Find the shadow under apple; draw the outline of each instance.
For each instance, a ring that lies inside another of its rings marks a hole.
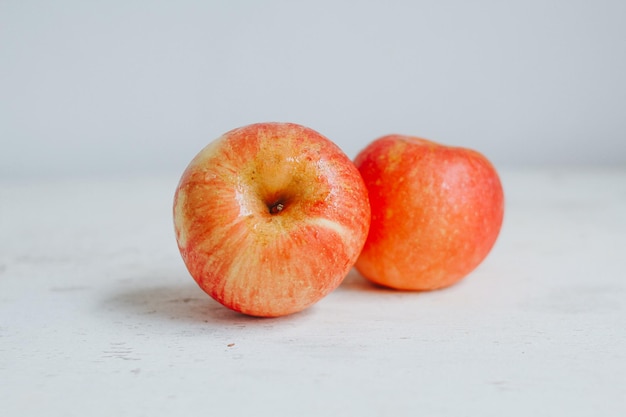
[[[146,283],[155,282],[155,277],[145,277],[119,281],[119,285],[103,300],[103,307],[109,311],[122,312],[146,319],[172,321],[192,323],[204,323],[238,325],[266,325],[271,322],[297,320],[315,313],[316,308],[315,304],[301,312],[277,318],[262,318],[250,316],[233,311],[214,300],[203,291],[189,278],[169,279],[159,278],[160,284],[150,285]],[[398,291],[375,284],[365,279],[353,268],[335,291],[340,293],[346,291],[354,291],[368,293],[389,293],[398,294]]]
[[[372,292],[383,293],[398,294],[402,293],[415,294],[423,293],[420,291],[409,291],[399,290],[383,286],[370,281],[365,278],[354,268],[352,268],[342,283],[336,291],[349,291]]]
[[[275,318],[263,318],[250,316],[236,312],[220,304],[205,293],[194,283],[181,279],[180,283],[166,284],[128,288],[127,286],[121,287],[106,297],[103,303],[107,310],[123,311],[138,317],[151,318],[158,320],[174,321],[192,323],[202,323],[240,325],[266,325],[270,322],[290,320],[312,313],[312,308],[287,316]]]

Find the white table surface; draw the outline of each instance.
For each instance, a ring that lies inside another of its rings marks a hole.
[[[457,286],[431,293],[394,292],[369,285],[353,270],[340,288],[306,312],[278,319],[255,319],[229,311],[205,295],[188,275],[176,249],[171,218],[171,202],[178,175],[153,178],[0,182],[0,416],[221,416],[392,416],[626,416],[626,169],[505,170],[502,174],[507,200],[504,227],[494,250],[480,267]]]

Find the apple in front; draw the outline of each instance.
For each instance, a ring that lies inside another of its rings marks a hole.
[[[493,165],[481,154],[473,150],[447,146],[416,137],[397,135],[390,135],[375,140],[358,154],[355,161],[368,189],[371,207],[371,222],[369,235],[355,267],[364,277],[378,284],[401,290],[433,290],[449,286],[459,281],[477,267],[492,249],[501,228],[504,209],[504,194],[499,177]]]
[[[331,141],[315,131],[300,125],[287,123],[259,123],[232,130],[206,146],[191,162],[183,174],[175,193],[174,206],[175,233],[180,252],[189,272],[203,290],[226,307],[253,316],[276,317],[301,311],[323,298],[339,285],[355,262],[365,242],[370,222],[370,209],[365,186],[359,173],[349,158]]]

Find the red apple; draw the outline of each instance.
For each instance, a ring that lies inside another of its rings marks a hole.
[[[349,158],[332,142],[317,132],[299,125],[284,123],[259,123],[232,130],[206,146],[191,162],[183,174],[175,194],[174,215],[176,238],[181,255],[191,275],[203,290],[226,307],[250,315],[268,317],[280,316],[300,311],[320,300],[338,286],[354,264],[362,248],[369,228],[370,210],[366,189],[359,173]]]
[[[474,150],[447,146],[416,137],[397,135],[389,135],[376,140],[359,153],[355,161],[368,189],[371,208],[371,223],[368,237],[355,266],[364,277],[380,285],[403,290],[432,290],[452,285],[467,275],[479,265],[491,250],[499,233],[503,219],[504,199],[502,186],[495,168],[484,156]]]

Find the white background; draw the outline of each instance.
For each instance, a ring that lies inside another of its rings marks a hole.
[[[623,165],[626,161],[626,1],[429,1],[314,1],[109,1],[105,2],[1,0],[0,9],[0,178],[112,175],[182,171],[196,152],[211,140],[234,127],[260,121],[290,121],[313,127],[340,145],[351,158],[375,137],[394,132],[422,136],[442,142],[475,148],[487,155],[498,167],[550,165]]]

